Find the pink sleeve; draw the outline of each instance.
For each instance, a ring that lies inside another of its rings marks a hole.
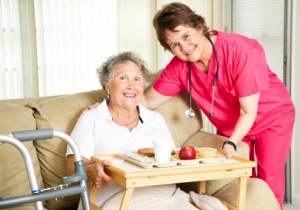
[[[185,77],[187,69],[186,62],[180,60],[176,57],[174,57],[162,72],[158,78],[155,82],[153,86],[154,89],[161,94],[162,94],[166,96],[175,96],[181,93],[184,89],[184,88],[181,81],[181,76]]]
[[[262,47],[256,41],[253,46],[244,52],[240,54],[240,58],[235,60],[234,68],[235,70],[233,74],[235,79],[234,84],[234,88],[238,96],[239,97],[243,97],[251,95],[257,93],[262,91],[260,90],[266,89],[269,85],[269,81],[268,76],[269,68],[267,64],[264,51]]]

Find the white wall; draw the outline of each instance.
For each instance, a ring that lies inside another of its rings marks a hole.
[[[164,68],[166,64],[170,61],[173,56],[170,52],[165,52],[158,42],[156,36],[152,23],[153,18],[156,12],[164,5],[175,1],[171,0],[117,0],[118,12],[118,52],[130,50],[140,53],[147,63],[150,70],[154,72]],[[220,15],[220,0],[176,0],[179,2],[185,3],[197,12],[197,13],[202,15],[206,18],[207,24],[210,28],[219,29],[221,20]],[[219,19],[215,18],[213,14],[219,17]]]
[[[300,154],[299,150],[300,146],[300,129],[299,131],[300,123],[300,119],[297,114],[300,113],[300,99],[299,95],[300,85],[299,81],[300,77],[300,41],[299,37],[300,31],[300,2],[295,0],[293,2],[293,19],[292,25],[293,29],[292,36],[292,89],[291,91],[292,95],[292,99],[294,102],[296,109],[296,122],[294,128],[294,134],[292,146],[291,150],[292,164],[292,203],[300,207],[300,163],[299,158],[300,160]]]
[[[118,45],[118,52],[127,51],[134,51],[140,54],[143,59],[147,62],[148,68],[152,71],[157,71],[156,52],[156,45],[155,47],[156,39],[154,29],[152,26],[152,19],[155,12],[155,1],[151,0],[118,0],[117,4],[118,10]]]

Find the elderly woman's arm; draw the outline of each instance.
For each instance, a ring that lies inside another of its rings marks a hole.
[[[110,162],[105,160],[101,162],[95,163],[86,158],[82,157],[85,167],[87,175],[87,181],[89,186],[93,185],[97,188],[102,188],[108,185],[113,182],[113,179],[105,173],[105,167],[109,166],[112,164]],[[67,169],[67,176],[73,175],[74,173],[74,155],[68,155],[66,159]]]

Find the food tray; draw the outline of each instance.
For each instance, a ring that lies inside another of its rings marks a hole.
[[[171,161],[167,163],[156,163],[153,157],[148,157],[154,160],[150,163],[145,163],[141,162],[122,154],[119,154],[120,157],[129,162],[133,164],[143,168],[148,169],[155,167],[160,168],[168,167],[181,166],[195,165],[206,164],[215,164],[220,163],[226,158],[218,156],[215,158],[202,158],[196,157],[196,159],[190,160],[180,160],[180,159],[177,154],[171,156]]]

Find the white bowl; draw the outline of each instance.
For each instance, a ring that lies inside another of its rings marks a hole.
[[[200,158],[214,158],[216,157],[217,149],[215,148],[205,147],[201,147],[203,148],[197,148],[198,153],[197,151],[197,153]]]

